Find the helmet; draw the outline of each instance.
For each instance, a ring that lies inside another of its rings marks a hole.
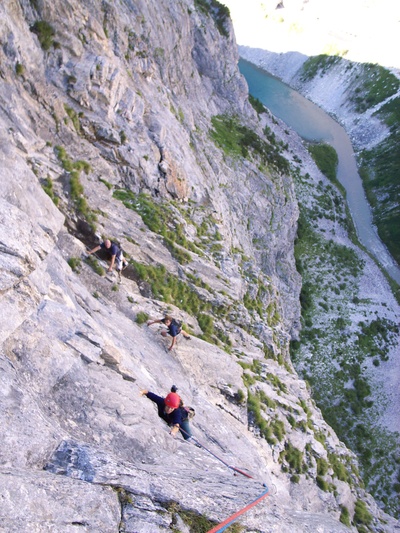
[[[171,408],[173,408],[175,409],[179,407],[180,403],[180,397],[177,393],[171,392],[166,396],[166,398],[164,400],[165,405]]]

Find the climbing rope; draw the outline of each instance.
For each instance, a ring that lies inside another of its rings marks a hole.
[[[221,533],[241,516],[249,510],[260,502],[270,494],[267,485],[263,482],[263,486],[266,490],[257,498],[252,502],[243,508],[232,515],[209,531],[206,533]],[[241,470],[228,464],[214,453],[199,442],[196,438],[192,436],[181,427],[180,426],[180,431],[184,433],[190,437],[190,441],[192,441],[200,447],[206,451],[223,464],[235,472],[239,473],[248,478],[254,479],[252,476]]]
[[[259,503],[270,494],[270,492],[266,484],[263,482],[263,486],[265,489],[262,494],[249,504],[235,513],[219,524],[206,533],[220,533],[224,531],[234,522],[242,515]],[[193,442],[198,446],[206,451],[215,458],[223,464],[228,468],[237,473],[239,473],[249,479],[255,479],[251,475],[238,468],[232,466],[219,457],[213,452],[206,447],[190,434],[181,427],[180,426],[179,431],[183,433],[189,437],[189,442]]]
[[[241,470],[228,464],[224,460],[219,457],[213,452],[207,448],[202,444],[194,437],[189,435],[189,433],[188,433],[180,427],[180,431],[181,431],[192,438],[189,440],[194,442],[200,447],[206,451],[223,464],[235,472],[239,473],[248,478],[253,479],[253,476],[252,476]]]
[[[266,489],[261,495],[252,502],[226,519],[210,530],[206,533],[220,533],[224,531],[243,514],[256,505],[265,498],[269,495],[269,491],[268,487],[264,484],[264,486]]]

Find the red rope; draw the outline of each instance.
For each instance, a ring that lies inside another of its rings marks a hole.
[[[258,504],[258,503],[269,495],[269,491],[267,487],[267,490],[263,493],[258,498],[248,505],[242,509],[235,513],[219,524],[206,533],[215,533],[222,532],[240,516],[249,510],[249,509]]]

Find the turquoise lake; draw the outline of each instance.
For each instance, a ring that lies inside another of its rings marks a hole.
[[[325,142],[334,147],[338,155],[338,161],[337,177],[346,190],[347,200],[360,242],[373,254],[382,266],[394,280],[400,283],[400,269],[380,239],[373,223],[371,209],[367,201],[360,176],[359,176],[355,157],[351,142],[344,128],[320,108],[278,79],[247,61],[240,59],[239,68],[248,83],[250,94],[258,99],[277,117],[283,121],[306,141]]]

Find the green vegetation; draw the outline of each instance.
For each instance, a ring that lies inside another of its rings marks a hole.
[[[400,146],[400,98],[397,97],[384,105],[377,114],[384,120],[390,129],[390,135],[382,142],[369,151],[364,150],[359,157],[360,171],[367,197],[372,207],[375,222],[380,236],[397,262],[400,264]]]
[[[311,57],[303,64],[303,72],[301,76],[301,81],[309,81],[316,77],[318,73],[321,76],[326,73],[329,69],[340,61],[341,57],[337,55],[330,55],[322,54],[317,56]]]
[[[186,511],[180,510],[179,514],[182,519],[189,528],[191,533],[206,533],[215,526],[215,522],[209,520],[206,516],[196,513],[192,511]]]
[[[349,527],[351,526],[350,517],[349,511],[348,510],[346,506],[341,505],[341,509],[340,522]]]
[[[44,51],[48,51],[54,44],[54,40],[55,32],[52,26],[48,22],[41,20],[37,20],[29,29],[38,36],[39,42],[41,46]]]
[[[334,475],[341,481],[347,482],[347,483],[351,484],[351,480],[350,471],[342,461],[336,454],[328,453],[328,458],[331,465],[334,471]]]
[[[89,255],[85,260],[85,261],[99,276],[103,276],[105,275],[105,271],[104,269],[93,255]]]
[[[183,224],[177,221],[177,215],[167,203],[156,202],[149,196],[142,193],[137,195],[128,190],[119,189],[113,192],[113,197],[119,199],[128,208],[135,210],[141,216],[143,221],[150,230],[162,236],[166,245],[174,257],[182,264],[187,263],[191,261],[191,255],[178,247],[181,247],[198,253],[202,251],[185,237]]]
[[[316,482],[319,488],[324,491],[327,492],[328,492],[330,487],[329,483],[325,480],[324,480],[322,476],[318,475],[317,474],[316,481]]]
[[[372,521],[373,517],[368,511],[365,502],[362,500],[357,500],[355,504],[355,511],[354,515],[353,520],[358,530],[360,531],[359,526],[364,525],[368,526]]]
[[[15,67],[15,71],[17,75],[18,76],[22,76],[24,74],[25,70],[24,66],[21,63],[17,62]]]
[[[138,325],[141,325],[145,323],[149,319],[149,315],[146,313],[141,311],[137,313],[135,321]]]
[[[308,149],[321,172],[333,182],[337,181],[336,180],[336,176],[338,161],[338,157],[336,152],[334,148],[327,144],[313,144],[309,145]]]
[[[113,187],[113,185],[106,180],[102,178],[99,178],[99,181],[104,184],[107,188],[109,190],[111,190]]]
[[[64,108],[68,116],[71,120],[74,127],[74,128],[79,135],[80,132],[80,125],[79,116],[75,111],[74,109],[65,104],[64,103]]]
[[[81,263],[81,259],[77,257],[72,257],[67,260],[68,264],[73,271],[78,273],[80,271]]]
[[[293,446],[290,442],[285,442],[285,449],[280,453],[279,457],[279,461],[282,465],[282,470],[291,472],[293,474],[300,474],[306,472],[307,468],[303,461],[303,453],[298,449]]]
[[[249,101],[252,106],[258,114],[261,114],[266,112],[266,109],[263,103],[257,98],[249,94]]]
[[[261,436],[265,438],[269,444],[273,445],[276,444],[276,440],[273,434],[273,430],[264,417],[261,412],[262,403],[258,394],[254,395],[249,392],[248,395],[247,406],[249,417],[249,421],[258,427]]]
[[[376,426],[377,408],[371,398],[371,386],[364,370],[366,361],[370,358],[377,362],[386,360],[391,346],[397,341],[398,325],[371,312],[369,302],[358,299],[358,288],[363,264],[351,248],[339,245],[323,236],[313,228],[315,209],[301,207],[295,253],[297,267],[303,278],[303,284],[301,292],[302,322],[303,327],[300,342],[291,342],[291,357],[295,367],[300,368],[302,377],[307,380],[312,389],[314,398],[327,421],[349,448],[357,454],[361,465],[363,477],[369,491],[394,515],[398,512],[392,488],[396,473],[396,437],[392,433]],[[329,461],[337,478],[348,482],[352,479],[349,466],[337,457],[329,456]],[[356,332],[348,327],[355,313],[366,317],[359,323]],[[323,192],[313,189],[313,194]]]
[[[47,195],[51,198],[55,205],[58,206],[60,198],[54,193],[53,183],[52,179],[48,176],[42,185],[43,190],[45,191]]]
[[[83,160],[72,161],[67,154],[65,149],[61,146],[57,145],[55,149],[56,154],[64,170],[69,173],[70,183],[70,196],[78,213],[84,217],[94,231],[95,229],[95,222],[97,221],[97,217],[93,210],[91,210],[84,195],[84,189],[82,184],[80,181],[80,172],[83,171],[88,175],[91,170],[90,164]]]
[[[212,124],[214,129],[210,133],[212,138],[217,145],[223,150],[225,154],[236,158],[241,157],[258,161],[263,165],[270,166],[276,170],[285,173],[289,172],[290,167],[287,159],[280,154],[283,146],[267,142],[262,139],[252,130],[241,124],[237,117],[225,115],[212,116]]]
[[[211,304],[200,299],[196,292],[190,288],[188,284],[173,275],[168,273],[166,269],[163,265],[155,266],[142,264],[132,260],[131,263],[136,277],[138,281],[143,281],[148,283],[153,298],[162,300],[166,303],[173,303],[192,315],[197,316],[211,309]]]
[[[242,389],[238,389],[238,390],[235,396],[236,401],[238,404],[242,404],[246,400],[246,396]]]
[[[230,17],[230,12],[228,7],[222,4],[217,0],[195,0],[195,6],[202,12],[206,14],[210,14],[214,20],[218,30],[220,34],[226,37],[230,36],[228,31],[227,31],[225,23]]]
[[[400,87],[400,82],[395,75],[385,68],[379,65],[367,63],[362,65],[362,70],[358,77],[357,86],[354,91],[354,95],[352,99],[356,104],[356,110],[361,113],[392,96],[397,93]]]

